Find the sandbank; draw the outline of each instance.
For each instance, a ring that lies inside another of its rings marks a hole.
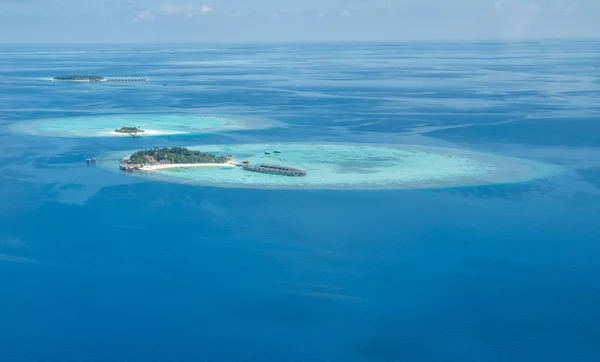
[[[155,130],[145,129],[141,132],[131,133],[133,134],[141,136],[155,136],[164,135],[179,134],[183,134],[187,132],[178,131],[164,130]],[[124,133],[112,131],[110,131],[105,134],[112,136],[131,136],[131,134],[129,133]]]
[[[254,117],[240,116],[201,115],[197,114],[169,113],[143,114],[125,113],[121,114],[101,114],[86,116],[51,118],[18,122],[10,125],[12,131],[39,136],[93,138],[97,137],[126,138],[131,136],[126,133],[119,133],[113,131],[124,126],[135,126],[146,131],[138,134],[143,137],[166,137],[170,135],[174,136],[190,134],[205,134],[219,132],[260,129],[270,128],[280,125],[276,121]]]

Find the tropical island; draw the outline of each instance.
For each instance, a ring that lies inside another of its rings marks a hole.
[[[119,168],[124,171],[151,171],[172,168],[181,168],[211,166],[239,167],[243,170],[258,173],[285,176],[305,176],[308,172],[299,169],[280,165],[270,164],[250,165],[249,161],[245,160],[241,162],[235,161],[232,155],[221,156],[211,153],[192,150],[184,147],[175,147],[171,148],[157,148],[139,151],[135,152],[127,158],[122,159],[122,163]]]
[[[173,147],[171,148],[157,148],[138,151],[129,156],[129,158],[123,160],[123,162],[120,166],[121,169],[126,171],[143,170],[151,170],[168,168],[185,167],[214,166],[236,166],[230,163],[232,156],[221,156],[206,152],[197,151],[182,147]]]
[[[105,81],[107,79],[101,76],[79,75],[70,75],[66,76],[62,76],[54,77],[53,80],[64,81],[88,81],[92,82]]]
[[[65,76],[58,76],[51,79],[54,81],[61,81],[84,82],[108,82],[106,81],[115,82],[145,82],[149,80],[146,78],[106,78],[102,76],[82,75],[67,75]]]
[[[134,134],[146,132],[142,129],[140,128],[133,126],[135,127],[122,127],[119,129],[115,129],[115,132],[118,133]]]

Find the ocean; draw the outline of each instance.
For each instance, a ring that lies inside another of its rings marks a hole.
[[[171,45],[0,45],[0,358],[1,362],[58,361],[261,361],[378,361],[595,362],[600,360],[600,107],[600,43],[593,41],[526,42]],[[84,159],[127,149],[188,145],[280,142],[337,142],[450,147],[538,161],[561,167],[560,174],[520,182],[434,189],[328,190],[288,190],[211,187],[133,177],[86,164]],[[14,124],[47,118],[150,113],[216,114],[278,121],[281,127],[156,138],[75,138],[14,133]],[[78,73],[116,77],[147,77],[151,81],[139,84],[50,82],[51,77]]]

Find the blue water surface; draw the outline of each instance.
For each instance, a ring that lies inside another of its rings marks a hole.
[[[351,362],[376,361],[597,362],[600,358],[600,56],[600,42],[551,42],[495,43],[317,44],[147,46],[133,45],[0,45],[0,361],[336,361]],[[283,141],[393,143],[465,148],[557,164],[566,170],[558,176],[523,183],[434,190],[345,191],[228,189],[158,182],[107,171],[84,163],[85,158],[123,149],[200,144]],[[274,119],[287,125],[274,129],[167,138],[85,139],[31,136],[10,132],[10,124],[54,117],[146,112],[165,113],[226,114]],[[149,77],[149,83],[49,83],[50,77],[74,73],[121,77]]]

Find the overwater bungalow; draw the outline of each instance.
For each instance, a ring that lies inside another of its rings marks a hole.
[[[149,79],[145,78],[109,78],[105,80],[107,81],[114,82],[145,82]]]
[[[304,176],[308,173],[306,171],[289,167],[275,165],[263,164],[259,165],[261,166],[242,165],[242,168],[247,171],[262,173],[277,175],[288,176]]]
[[[130,172],[142,169],[140,165],[122,164],[119,166],[120,170]]]

